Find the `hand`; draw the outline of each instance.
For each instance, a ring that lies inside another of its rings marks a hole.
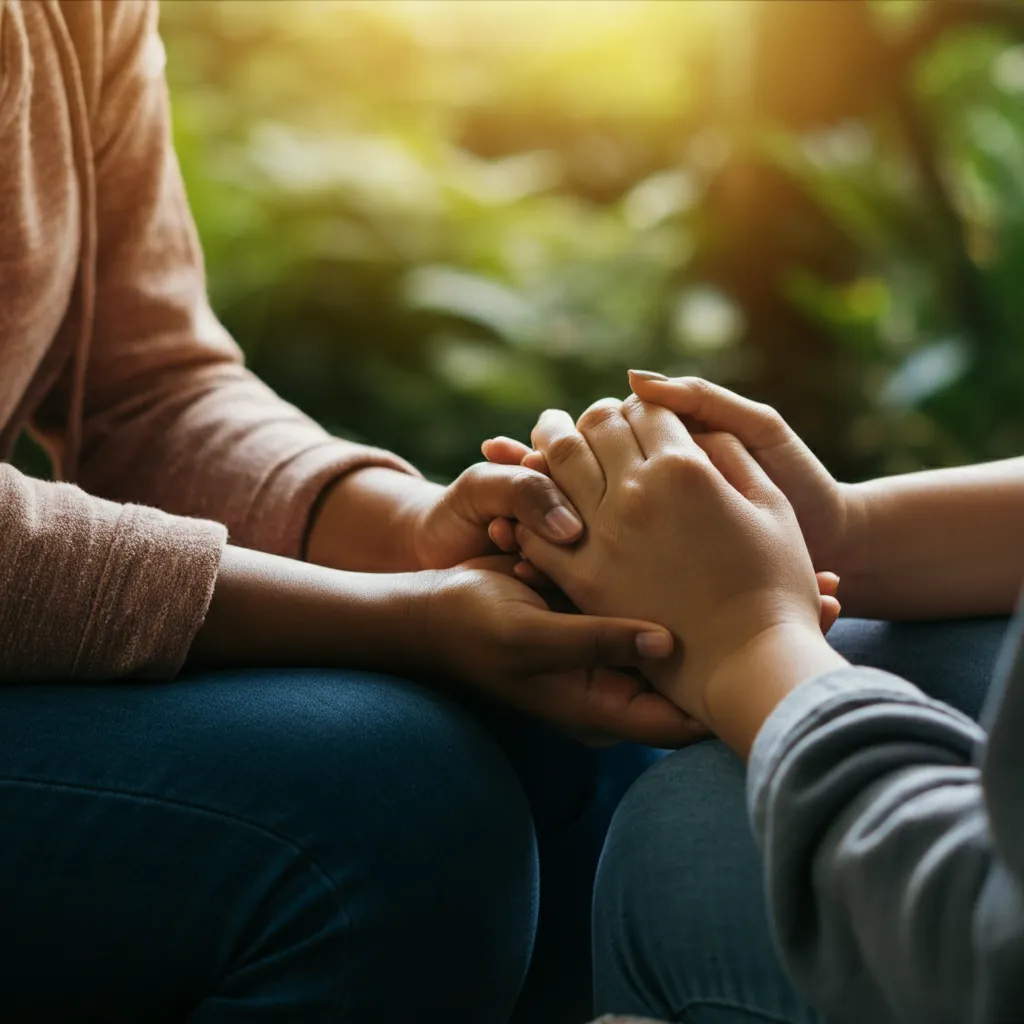
[[[547,475],[519,466],[502,466],[480,463],[468,468],[448,487],[432,494],[412,519],[413,547],[416,564],[422,569],[451,567],[499,551],[488,534],[489,525],[497,517],[510,517],[528,525],[539,535],[556,544],[572,543],[581,535],[583,526],[576,511]]]
[[[837,482],[806,445],[773,408],[747,399],[703,379],[694,377],[668,378],[652,372],[631,370],[629,376],[633,391],[642,400],[664,406],[681,417],[693,430],[724,431],[737,437],[787,498],[794,509],[815,568],[842,571],[852,560],[862,515],[854,489]]]
[[[499,437],[483,441],[482,452],[490,462],[507,465],[522,465],[548,476],[548,468],[543,454],[516,440],[506,437]],[[841,605],[836,596],[840,579],[834,572],[822,570],[815,573],[820,593],[820,629],[826,636],[841,614]],[[508,554],[517,553],[519,549],[515,536],[515,522],[505,518],[494,519],[488,529],[489,537],[499,549]],[[541,589],[550,584],[546,577],[526,560],[521,560],[513,567],[516,576],[535,588]],[[703,438],[699,435],[693,437],[698,444],[703,444]]]
[[[633,619],[607,619],[552,612],[540,595],[510,575],[513,558],[490,557],[449,571],[411,574],[417,585],[420,627],[416,647],[423,646],[423,660],[478,692],[589,740],[627,740],[662,747],[678,747],[703,737],[707,732],[665,698],[617,668],[647,664],[670,655],[674,643],[665,628]]]
[[[305,551],[306,561],[330,568],[366,572],[398,572],[446,568],[498,551],[488,535],[488,526],[495,517],[512,517],[529,524],[536,532],[554,543],[571,543],[579,537],[583,525],[569,502],[546,475],[518,466],[483,464],[470,466],[448,488],[386,467],[368,466],[346,474],[327,489],[311,515]]]
[[[541,417],[531,440],[544,456],[553,478],[573,502],[587,524],[584,539],[572,549],[554,547],[521,524],[515,530],[524,556],[555,581],[582,610],[598,614],[634,614],[667,624],[681,644],[669,664],[644,668],[658,689],[700,722],[710,725],[707,688],[716,666],[779,625],[798,630],[813,628],[819,639],[820,597],[810,559],[793,510],[779,490],[737,439],[727,434],[708,435],[697,445],[678,417],[665,408],[632,398],[623,403],[608,400],[595,404],[581,417],[578,430],[566,413],[548,411]]]

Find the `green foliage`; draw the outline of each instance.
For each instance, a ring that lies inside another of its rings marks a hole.
[[[1024,49],[996,30],[951,29],[904,64],[908,101],[900,107],[896,50],[930,5],[677,3],[568,0],[533,2],[164,0],[162,30],[168,49],[178,151],[206,251],[213,304],[262,378],[335,431],[393,448],[436,476],[451,476],[477,457],[480,440],[500,432],[526,438],[540,408],[556,404],[578,414],[594,398],[624,392],[627,366],[703,374],[777,405],[839,475],[852,477],[1024,451],[1024,351],[1016,340],[1024,315],[1024,145]]]

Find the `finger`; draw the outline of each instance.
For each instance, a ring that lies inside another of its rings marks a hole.
[[[660,694],[651,692],[641,694],[632,700],[626,712],[611,717],[605,730],[614,728],[623,740],[643,745],[665,749],[677,749],[709,737],[710,733],[703,725],[682,711]]]
[[[544,716],[569,732],[629,741],[662,748],[677,748],[707,737],[707,732],[701,725],[666,699],[627,674],[609,670],[538,675],[530,680],[533,700],[526,709]]]
[[[489,462],[507,465],[519,465],[531,450],[528,446],[519,441],[503,436],[499,436],[484,441],[481,446],[481,452]]]
[[[572,555],[570,550],[550,543],[525,527],[518,525],[514,531],[517,545],[522,557],[536,568],[554,581],[556,585],[565,590],[565,585],[570,577]]]
[[[446,497],[458,515],[472,522],[481,524],[497,518],[513,518],[554,543],[570,543],[578,538],[583,530],[583,524],[577,512],[549,477],[521,467],[478,463],[465,471],[451,486]]]
[[[840,580],[839,576],[834,573],[826,571],[822,571],[815,574],[818,583],[819,591],[823,596],[835,597],[837,593]]]
[[[759,464],[737,437],[728,433],[716,432],[702,435],[695,440],[721,474],[740,494],[754,502],[763,502],[770,498],[775,498],[779,493],[776,487]]]
[[[826,635],[835,624],[841,613],[841,605],[835,597],[823,595],[821,598],[821,627],[822,633]]]
[[[532,444],[545,458],[551,477],[585,517],[597,508],[604,494],[606,485],[602,469],[585,439],[566,412],[559,410],[546,410],[540,417],[531,435]]]
[[[550,590],[555,586],[552,580],[526,560],[519,560],[513,568],[514,576],[535,590]]]
[[[621,740],[664,749],[676,749],[708,737],[708,730],[661,695],[653,692],[643,692],[633,698],[624,710],[613,705],[606,708],[598,704],[586,718],[591,731],[607,734],[612,733]]]
[[[631,428],[645,457],[650,458],[657,454],[673,452],[694,454],[701,451],[687,429],[676,414],[662,406],[640,400],[634,395],[621,404],[623,415]]]
[[[511,554],[516,552],[518,548],[514,532],[514,525],[512,521],[502,516],[491,521],[488,527],[488,535],[493,544],[503,552]]]
[[[577,428],[586,440],[600,465],[606,481],[620,479],[639,463],[643,461],[643,454],[632,429],[623,414],[621,400],[608,398],[594,403],[583,413],[577,422]]]
[[[504,555],[484,555],[460,563],[460,568],[469,569],[481,569],[500,573],[514,578],[514,567],[518,559],[512,556]],[[538,607],[546,607],[545,603],[538,600]]]
[[[789,439],[790,431],[782,417],[771,407],[748,399],[701,378],[683,377],[672,379],[646,371],[629,370],[630,384],[635,394],[644,400],[663,405],[678,415],[695,419],[711,430],[724,431],[734,434],[750,449],[757,450],[772,447]]]
[[[542,473],[546,475],[551,475],[544,454],[535,450],[531,450],[523,458],[521,462],[522,466]]]
[[[662,626],[638,620],[559,613],[531,605],[516,605],[515,620],[511,625],[523,670],[531,674],[569,669],[632,666],[669,657],[675,646],[672,634]]]

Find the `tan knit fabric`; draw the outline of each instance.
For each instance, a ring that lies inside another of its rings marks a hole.
[[[162,46],[156,33],[156,3],[133,0],[3,0],[0,41],[0,453],[6,457],[21,428],[31,426],[64,476],[82,487],[31,480],[0,463],[0,681],[174,675],[207,609],[226,532],[233,543],[298,558],[312,503],[329,482],[358,465],[378,464],[413,470],[390,454],[332,438],[245,371],[239,351],[208,307],[201,256],[170,141]]]

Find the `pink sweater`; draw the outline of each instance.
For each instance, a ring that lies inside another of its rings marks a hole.
[[[62,478],[80,484],[37,482],[0,461],[0,682],[172,676],[178,671],[207,609],[225,541],[299,558],[311,507],[326,485],[360,464],[409,466],[387,453],[334,439],[246,372],[239,351],[208,306],[200,251],[169,136],[168,106],[155,4],[141,0],[4,0],[0,36],[0,457],[6,460],[19,431],[28,426],[48,449]]]

